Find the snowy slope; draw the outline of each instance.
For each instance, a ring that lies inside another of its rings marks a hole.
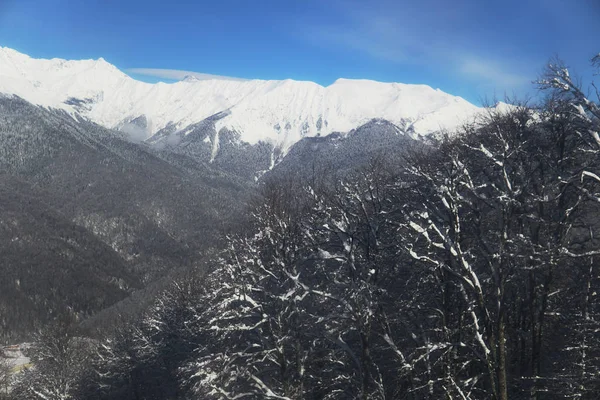
[[[217,122],[217,130],[224,127],[239,132],[241,140],[251,143],[266,141],[285,149],[305,136],[325,135],[335,131],[346,132],[374,118],[381,118],[402,126],[409,123],[417,134],[427,134],[443,128],[451,129],[474,116],[480,109],[463,99],[426,86],[358,80],[340,79],[326,88],[313,82],[252,80],[242,81],[220,79],[208,80],[190,79],[171,84],[162,83],[150,84],[134,80],[103,59],[74,61],[35,59],[11,49],[0,47],[0,93],[15,94],[35,104],[76,112],[106,127],[113,128],[125,122],[144,115],[148,121],[147,132],[148,137],[173,122],[180,129],[220,112],[228,111],[228,115]]]

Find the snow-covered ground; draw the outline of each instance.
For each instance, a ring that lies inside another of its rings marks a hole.
[[[24,355],[22,351],[26,350],[30,345],[24,342],[23,344],[12,346],[7,346],[2,349],[3,357],[1,356],[8,364],[12,372],[16,372],[20,371],[23,367],[30,364],[30,358]]]
[[[111,128],[144,114],[148,120],[147,137],[173,122],[180,129],[220,112],[229,111],[229,115],[218,121],[217,128],[225,127],[238,131],[245,142],[268,141],[285,149],[304,136],[325,135],[332,132],[346,132],[374,118],[382,118],[401,126],[409,122],[417,134],[427,134],[444,128],[451,129],[475,116],[481,109],[463,99],[424,85],[416,85],[358,80],[340,79],[326,88],[313,82],[288,80],[274,81],[270,80],[188,79],[170,84],[164,83],[148,84],[133,79],[103,59],[74,61],[58,59],[35,59],[11,49],[0,47],[0,93],[15,94],[35,104],[77,112],[102,125]]]

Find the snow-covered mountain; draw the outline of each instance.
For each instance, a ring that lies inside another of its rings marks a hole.
[[[172,84],[163,83],[149,84],[133,79],[103,59],[72,61],[57,59],[35,59],[11,49],[0,46],[0,93],[15,94],[32,103],[79,114],[107,128],[121,128],[133,121],[144,120],[140,139],[147,139],[159,131],[182,132],[187,127],[217,114],[214,124],[217,132],[224,128],[237,133],[242,141],[252,144],[264,141],[284,151],[303,137],[323,136],[333,132],[347,132],[375,118],[384,119],[417,134],[424,135],[444,128],[451,129],[474,116],[481,109],[463,99],[425,85],[415,85],[358,80],[340,79],[325,88],[313,82],[288,80],[238,80],[216,79],[206,80],[188,79]]]

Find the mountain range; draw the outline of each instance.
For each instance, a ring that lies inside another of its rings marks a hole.
[[[205,256],[219,246],[221,235],[244,226],[244,208],[261,182],[269,176],[290,179],[323,170],[349,171],[386,152],[397,158],[403,151],[442,129],[450,130],[476,117],[483,109],[429,86],[341,79],[326,88],[312,82],[188,78],[179,82],[150,84],[134,80],[104,59],[75,61],[35,59],[11,49],[0,47],[0,274],[0,334],[5,340],[24,339],[54,316],[72,311],[84,319],[115,306],[134,295],[138,304],[144,290],[174,274],[204,265]],[[112,314],[101,318],[111,321]]]
[[[417,136],[424,135],[444,129],[451,130],[476,115],[481,109],[461,98],[427,86],[396,83],[384,83],[366,80],[339,79],[329,86],[324,87],[313,82],[288,80],[265,80],[199,79],[191,77],[172,84],[162,83],[150,84],[133,79],[103,59],[78,61],[35,59],[11,49],[0,46],[0,92],[17,95],[34,104],[61,110],[84,117],[109,129],[119,129],[128,133],[132,140],[173,145],[192,132],[198,123],[210,121],[216,132],[215,137],[205,136],[200,138],[210,145],[210,158],[215,158],[222,143],[218,133],[224,130],[236,133],[235,139],[253,145],[262,142],[269,143],[277,154],[285,154],[293,144],[305,137],[325,136],[334,132],[347,132],[360,126],[375,118],[386,120]]]

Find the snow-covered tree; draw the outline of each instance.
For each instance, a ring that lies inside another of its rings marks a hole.
[[[243,394],[250,397],[282,399],[287,398],[303,398],[305,391],[312,389],[305,384],[314,340],[311,325],[315,319],[309,312],[307,292],[298,281],[303,272],[305,258],[304,231],[301,222],[304,204],[289,188],[268,185],[265,189],[264,200],[254,211],[255,235],[247,238],[231,238],[229,248],[207,280],[205,291],[206,306],[197,316],[202,322],[201,330],[207,339],[196,352],[196,359],[185,367],[184,374],[196,394],[205,398],[231,398]]]
[[[425,343],[427,361],[434,356],[447,358],[438,364],[452,363],[452,369],[438,372],[437,380],[430,377],[428,390],[431,394],[435,383],[460,396],[468,397],[467,393],[486,393],[491,398],[506,399],[517,387],[509,388],[510,366],[515,355],[509,353],[514,344],[510,342],[525,329],[530,331],[530,359],[524,363],[538,365],[541,334],[552,272],[557,263],[556,222],[543,207],[552,207],[557,194],[556,171],[552,170],[543,152],[548,150],[545,136],[539,132],[534,117],[527,108],[518,107],[508,112],[494,111],[476,125],[466,128],[462,135],[449,141],[433,154],[427,154],[406,167],[408,199],[402,233],[407,238],[406,250],[417,262],[429,268],[439,290],[439,305],[431,315],[440,322],[432,328],[438,338],[436,343]],[[519,318],[527,327],[519,327],[510,323]],[[536,368],[532,366],[524,375],[536,376]],[[525,316],[523,306],[529,310]],[[458,325],[451,322],[458,318]]]
[[[200,317],[212,336],[197,352],[197,360],[188,366],[186,373],[195,384],[196,393],[219,398],[233,397],[240,393],[267,398],[386,398],[386,388],[379,362],[387,359],[388,342],[385,338],[382,309],[386,292],[397,269],[393,262],[394,251],[390,249],[394,240],[390,223],[390,210],[395,207],[386,194],[385,177],[380,165],[375,164],[343,182],[298,187],[291,191],[284,186],[268,186],[264,200],[254,211],[255,231],[249,238],[231,239],[229,251],[210,278],[206,296],[208,307]]]
[[[77,394],[83,382],[82,377],[87,368],[87,363],[90,345],[88,340],[76,335],[75,323],[73,319],[65,317],[49,326],[37,337],[33,346],[29,351],[33,366],[20,373],[11,395],[14,399],[68,400],[77,398]]]
[[[600,342],[597,337],[600,330],[600,305],[597,295],[600,285],[600,273],[597,266],[597,258],[600,253],[600,243],[597,239],[600,223],[596,217],[600,200],[600,164],[598,158],[600,150],[600,94],[593,82],[587,92],[573,77],[562,61],[554,59],[547,66],[545,73],[537,84],[549,94],[549,104],[546,108],[549,115],[546,119],[556,129],[561,131],[564,148],[564,168],[560,180],[563,190],[562,201],[569,206],[563,211],[563,229],[567,232],[560,249],[569,270],[567,277],[567,288],[556,296],[555,302],[561,319],[561,325],[571,327],[565,335],[568,339],[562,347],[561,356],[555,361],[557,376],[551,383],[555,383],[553,390],[576,398],[593,398],[600,388],[600,376],[597,371],[600,366]],[[600,69],[600,54],[592,58],[592,65]]]
[[[198,309],[202,306],[199,302],[201,276],[188,276],[175,282],[159,295],[153,304],[137,323],[116,329],[109,337],[95,344],[90,357],[89,368],[84,378],[85,384],[80,392],[82,397],[88,399],[128,399],[133,398],[156,399],[181,398],[187,389],[181,383],[179,377],[179,368],[190,359],[201,338],[195,325]]]
[[[311,190],[314,205],[308,218],[308,224],[311,228],[310,239],[314,254],[314,268],[317,278],[310,281],[310,291],[315,299],[329,304],[327,313],[322,314],[323,321],[322,334],[330,343],[330,369],[326,366],[323,371],[325,379],[322,383],[332,398],[348,397],[378,399],[387,398],[385,377],[380,363],[383,359],[387,365],[389,344],[386,340],[385,308],[391,297],[388,289],[393,288],[398,269],[395,260],[395,240],[392,226],[393,214],[398,211],[398,204],[392,201],[392,174],[387,170],[383,159],[375,159],[371,163],[340,182],[318,190]]]

